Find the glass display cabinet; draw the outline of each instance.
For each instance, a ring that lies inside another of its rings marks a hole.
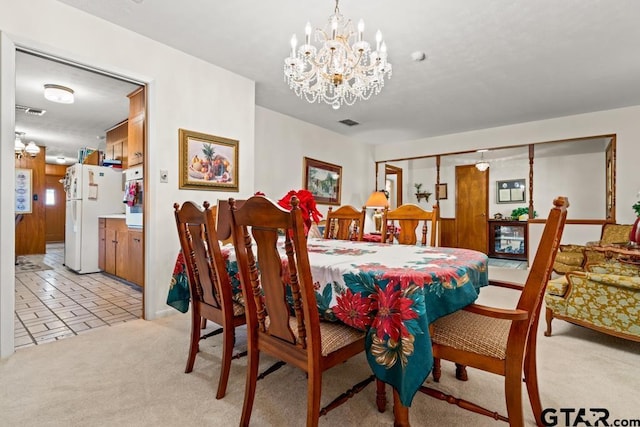
[[[488,235],[489,248],[488,253],[488,257],[528,261],[527,238],[528,222],[524,221],[498,220],[489,220]]]

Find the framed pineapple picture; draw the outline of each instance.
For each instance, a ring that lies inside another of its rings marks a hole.
[[[230,139],[182,129],[179,129],[179,159],[180,165],[179,188],[184,189],[223,191],[239,191],[238,174],[238,141]]]

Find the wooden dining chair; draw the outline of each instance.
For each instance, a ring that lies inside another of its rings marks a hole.
[[[417,244],[416,229],[422,221],[421,238],[421,242],[422,246],[426,246],[427,242],[428,222],[431,221],[430,246],[436,246],[439,241],[437,238],[439,217],[438,206],[434,205],[431,211],[426,211],[419,206],[414,204],[404,204],[393,210],[386,209],[383,213],[381,239],[382,243],[388,242],[393,243],[395,237],[399,244],[413,245]]]
[[[221,369],[216,398],[220,399],[225,395],[230,370],[231,360],[243,354],[233,355],[235,339],[235,328],[246,323],[244,306],[232,300],[232,288],[220,247],[215,224],[216,218],[215,208],[210,208],[209,202],[203,202],[203,209],[193,202],[187,201],[181,205],[174,203],[174,214],[188,278],[191,301],[191,336],[189,353],[185,373],[191,373],[199,347],[199,340],[223,333],[223,345]],[[222,327],[213,332],[201,337],[201,331],[206,325],[207,318]]]
[[[542,410],[537,379],[536,356],[537,331],[544,291],[550,276],[566,220],[568,200],[562,196],[555,200],[547,220],[534,260],[524,287],[512,283],[490,280],[491,285],[521,290],[521,295],[515,309],[495,308],[474,304],[437,320],[430,325],[434,359],[433,377],[437,383],[440,378],[440,359],[452,361],[463,366],[468,366],[504,376],[507,417],[468,401],[457,398],[423,385],[420,390],[429,395],[481,414],[509,422],[510,426],[524,426],[521,388],[524,377],[530,402],[537,424],[543,426],[541,415]]]
[[[319,417],[342,403],[373,380],[373,375],[357,385],[321,410],[320,405],[322,377],[324,371],[351,358],[364,350],[365,333],[340,323],[320,322],[317,308],[302,216],[297,197],[291,198],[292,210],[287,211],[263,196],[253,196],[247,200],[242,208],[236,209],[234,200],[230,198],[233,228],[233,236],[242,288],[247,297],[245,302],[247,321],[248,364],[244,402],[240,425],[245,427],[249,425],[254,400],[260,352],[264,352],[307,373],[307,426],[317,426]],[[283,274],[283,260],[278,249],[280,231],[284,231],[284,244],[288,274]]]
[[[333,211],[331,206],[328,209],[323,237],[326,239],[350,240],[363,241],[364,225],[366,211],[364,206],[361,211],[356,210],[352,205],[344,205]]]

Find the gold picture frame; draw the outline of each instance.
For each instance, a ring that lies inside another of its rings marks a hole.
[[[448,197],[448,192],[447,183],[439,183],[441,184],[436,184],[436,192],[435,190],[436,196],[436,200],[446,200]]]
[[[306,157],[304,157],[304,177],[303,188],[309,191],[313,194],[315,200],[317,204],[340,205],[341,195],[342,167],[337,165],[321,161]]]
[[[180,170],[179,179],[179,189],[186,189],[205,190],[239,192],[238,170],[239,166],[238,157],[239,141],[183,129],[179,129],[179,165]]]

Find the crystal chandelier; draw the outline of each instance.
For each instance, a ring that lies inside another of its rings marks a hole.
[[[285,59],[284,72],[285,80],[298,96],[311,103],[323,101],[338,110],[342,104],[353,105],[358,99],[367,100],[374,94],[379,94],[384,85],[384,77],[390,78],[392,73],[392,65],[387,62],[387,50],[380,31],[376,32],[376,48],[372,51],[370,44],[363,39],[364,31],[364,21],[359,21],[356,33],[350,20],[346,20],[340,13],[338,4],[339,0],[336,0],[334,14],[330,16],[327,28],[323,30],[318,27],[315,31],[315,41],[322,43],[318,49],[311,44],[312,27],[308,21],[305,28],[305,41],[296,51],[297,37],[293,35],[291,41],[291,55]]]

